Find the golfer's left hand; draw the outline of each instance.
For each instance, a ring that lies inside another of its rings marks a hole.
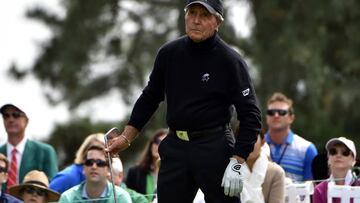
[[[224,187],[224,194],[230,196],[230,197],[235,196],[239,196],[242,191],[243,187],[243,177],[240,170],[243,167],[242,164],[238,163],[237,159],[232,157],[224,173],[221,186]]]

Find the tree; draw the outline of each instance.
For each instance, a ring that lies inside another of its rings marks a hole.
[[[309,139],[315,142],[320,150],[324,149],[325,142],[331,137],[345,136],[349,137],[355,141],[359,141],[357,133],[360,129],[356,124],[359,120],[360,112],[357,107],[360,97],[360,92],[354,89],[360,85],[360,65],[359,56],[360,40],[356,37],[360,32],[360,26],[357,22],[360,18],[360,3],[356,1],[292,1],[273,0],[269,1],[247,1],[251,6],[251,12],[256,23],[250,38],[244,40],[242,45],[247,55],[259,69],[259,78],[257,92],[264,107],[267,98],[275,91],[282,91],[295,100],[295,107],[297,115],[295,126],[296,130]]]
[[[49,27],[53,33],[53,37],[48,41],[44,43],[42,52],[29,72],[34,74],[48,89],[47,94],[50,101],[55,104],[62,101],[67,101],[70,108],[75,108],[84,101],[105,95],[111,90],[116,89],[120,91],[126,104],[133,104],[134,91],[144,87],[157,51],[163,43],[184,33],[184,12],[178,12],[183,10],[184,2],[180,1],[161,1],[155,0],[147,1],[141,0],[133,1],[111,0],[100,0],[89,3],[85,0],[74,1],[62,0],[67,15],[63,18],[50,13],[46,9],[39,7],[29,10],[28,16],[33,19],[41,21]],[[228,38],[235,35],[231,26],[225,25]],[[13,66],[12,71],[14,76],[24,76]]]
[[[120,91],[123,99],[128,106],[132,105],[137,92],[144,87],[158,49],[163,43],[184,33],[184,1],[136,0],[132,1],[116,0],[98,0],[90,3],[86,0],[73,1],[69,0],[61,0],[66,14],[63,18],[52,13],[41,7],[32,8],[27,13],[28,17],[43,23],[51,29],[54,36],[43,44],[42,51],[36,60],[34,65],[25,72],[21,72],[14,64],[10,69],[14,76],[20,78],[33,73],[43,84],[49,102],[55,105],[59,102],[67,102],[71,110],[76,108],[81,104],[91,99],[103,96],[113,90]],[[76,129],[78,140],[71,143],[78,147],[80,141],[91,131],[96,129],[104,132],[104,129],[91,122],[77,118],[64,125],[59,125],[52,135],[50,142],[66,153],[65,163],[69,163],[72,159],[74,149],[64,142],[72,139],[65,139],[70,130]],[[165,109],[163,104],[148,125],[143,134],[148,134],[151,130],[165,126]],[[229,24],[224,24],[224,31],[226,38],[233,40],[234,31]],[[62,146],[68,148],[63,150]]]
[[[280,91],[294,99],[296,115],[294,130],[303,136],[317,144],[318,149],[322,149],[326,141],[331,137],[346,136],[358,142],[356,134],[360,129],[358,124],[360,113],[356,105],[360,99],[360,93],[357,89],[360,79],[359,42],[357,36],[360,31],[359,18],[359,2],[354,0],[344,1],[284,1],[280,0],[258,1],[241,0],[250,5],[250,11],[254,24],[250,38],[242,38],[235,35],[234,28],[235,24],[225,21],[221,28],[220,33],[225,40],[241,50],[249,62],[261,106],[265,106],[266,99],[275,91]],[[39,56],[34,66],[29,69],[45,86],[49,100],[54,104],[65,100],[73,110],[85,101],[106,95],[111,90],[120,91],[126,104],[131,105],[137,93],[145,84],[157,51],[163,43],[184,33],[184,24],[183,1],[159,0],[98,0],[90,3],[85,0],[61,0],[67,15],[59,17],[43,8],[34,8],[27,13],[30,18],[43,22],[53,31],[53,37],[43,45],[43,51]],[[159,109],[161,116],[155,115],[150,125],[164,126],[164,109]],[[11,70],[17,76],[24,76],[14,65]]]

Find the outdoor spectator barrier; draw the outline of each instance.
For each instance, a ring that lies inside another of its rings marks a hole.
[[[353,198],[353,203],[360,203],[360,186],[354,186],[340,185],[336,185],[332,182],[331,181],[328,185],[328,203],[332,203],[333,202],[332,199],[335,198],[339,198],[341,199],[341,203],[350,203],[350,199]]]
[[[311,201],[311,196],[313,193],[314,189],[313,182],[309,181],[302,183],[292,183],[285,186],[285,194],[286,202],[289,203],[310,203]]]

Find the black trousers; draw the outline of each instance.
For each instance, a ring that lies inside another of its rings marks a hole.
[[[232,131],[229,128],[222,131],[216,132],[198,137],[194,140],[186,141],[180,139],[171,131],[167,137],[162,141],[159,147],[159,152],[161,159],[161,164],[158,177],[157,189],[158,203],[192,203],[199,187],[203,192],[207,203],[239,203],[240,199],[236,197],[231,197],[224,195],[224,190],[221,186],[222,178],[229,161],[235,141]]]

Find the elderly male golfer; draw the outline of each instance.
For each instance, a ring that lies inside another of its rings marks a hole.
[[[255,92],[244,61],[239,54],[227,45],[219,36],[218,29],[223,19],[223,6],[221,0],[204,0],[198,1],[188,0],[185,6],[185,21],[186,35],[167,43],[161,47],[158,53],[147,85],[138,99],[134,107],[130,118],[122,133],[118,136],[109,137],[109,146],[107,150],[114,154],[126,149],[135,138],[159,106],[165,99],[167,103],[167,123],[169,127],[169,135],[160,143],[159,150],[161,161],[157,184],[158,202],[163,203],[191,203],[199,187],[204,193],[206,203],[240,203],[239,196],[242,190],[242,184],[243,178],[241,174],[242,165],[252,150],[261,128],[261,114],[257,104]],[[234,107],[239,121],[239,133],[234,136],[229,124]]]

